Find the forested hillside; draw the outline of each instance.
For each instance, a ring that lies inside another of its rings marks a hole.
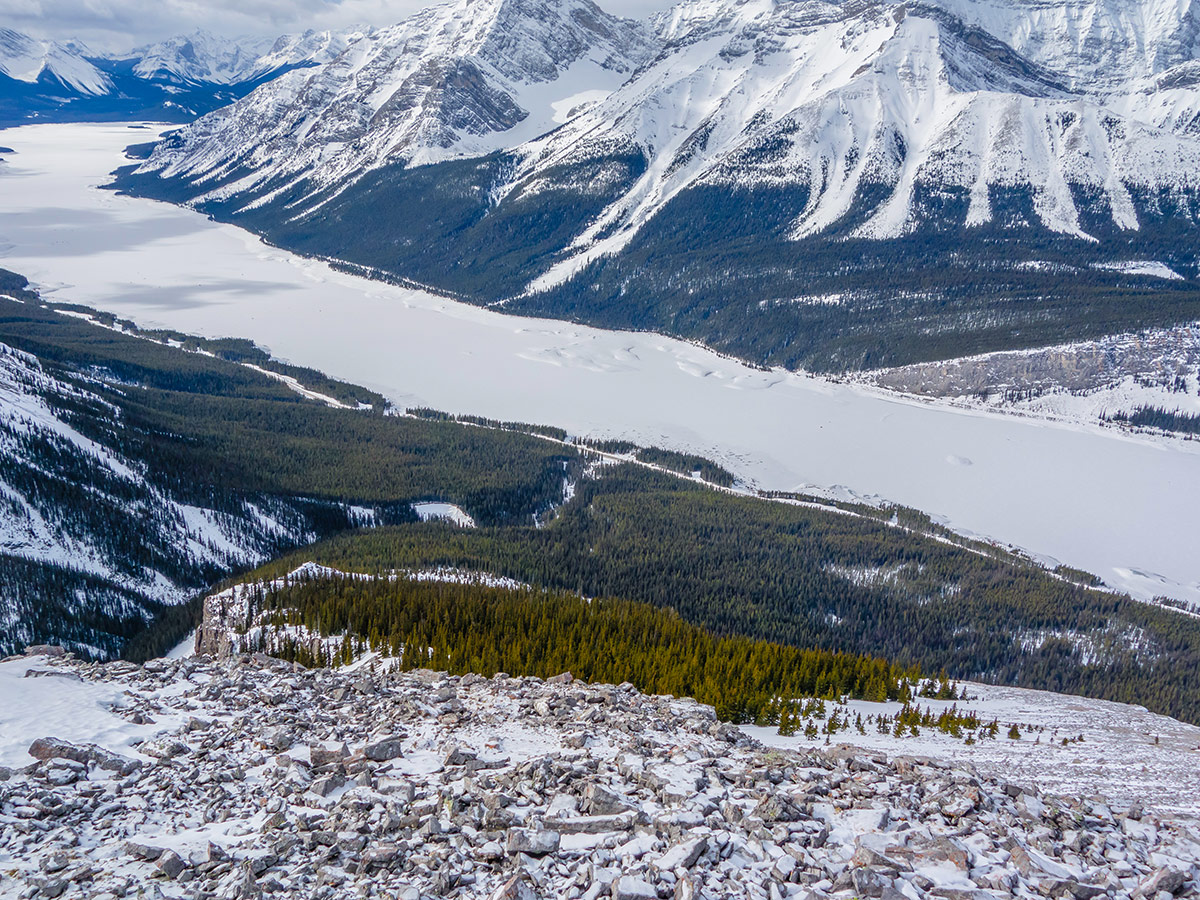
[[[682,622],[721,638],[741,637],[884,658],[901,667],[1136,702],[1190,720],[1200,720],[1200,620],[1092,588],[1087,573],[1047,571],[1029,560],[947,532],[916,511],[849,506],[784,495],[753,496],[706,484],[730,485],[731,474],[695,456],[619,443],[589,446],[554,428],[421,411],[401,416],[376,395],[304,370],[286,369],[296,386],[278,380],[260,350],[242,342],[130,333],[128,323],[101,324],[48,308],[16,276],[6,275],[0,305],[6,420],[0,467],[8,541],[0,557],[4,596],[0,653],[32,641],[58,641],[95,656],[162,651],[193,627],[196,608],[177,605],[230,574],[277,557],[265,573],[285,573],[310,558],[344,569],[371,573],[446,566],[510,577],[538,588],[674,611]],[[417,522],[413,502],[456,503],[479,528]]]
[[[584,482],[548,526],[457,530],[437,525],[408,525],[338,538],[293,555],[259,572],[276,577],[310,559],[339,569],[371,573],[443,567],[492,573],[538,586],[655,605],[720,635],[742,635],[800,646],[874,654],[933,673],[944,668],[952,677],[1022,685],[1136,703],[1194,721],[1200,720],[1200,693],[1193,687],[1200,672],[1200,619],[1077,584],[1009,554],[949,543],[876,518],[728,494],[627,463]]]
[[[719,637],[684,621],[673,611],[621,600],[585,599],[573,594],[466,579],[361,578],[308,569],[278,582],[247,590],[243,617],[224,623],[242,633],[238,649],[262,651],[312,667],[350,663],[369,650],[406,669],[427,668],[454,673],[533,675],[546,678],[568,671],[588,682],[615,683],[629,681],[648,693],[688,696],[715,707],[722,720],[776,724],[788,698],[814,696],[907,701],[924,686],[915,667],[902,668],[868,656],[792,647],[736,635]]]
[[[1133,235],[1104,222],[1087,222],[1098,238],[1090,244],[1037,225],[1033,188],[995,189],[990,201],[998,220],[983,227],[955,221],[966,209],[965,191],[934,192],[915,201],[932,219],[901,239],[864,239],[855,232],[870,210],[856,205],[846,224],[798,242],[790,231],[810,198],[803,187],[696,187],[679,192],[617,253],[599,256],[571,278],[544,290],[527,290],[529,278],[560,258],[578,231],[593,223],[603,204],[590,193],[593,182],[611,190],[629,188],[646,169],[643,158],[603,158],[582,170],[563,167],[546,178],[575,188],[508,193],[502,177],[517,166],[511,156],[497,155],[406,169],[398,165],[366,173],[320,209],[319,222],[294,216],[294,204],[322,189],[306,181],[285,191],[270,181],[261,186],[270,199],[243,209],[219,196],[197,204],[204,213],[251,230],[293,252],[349,262],[359,274],[397,279],[515,314],[567,319],[605,328],[643,330],[694,340],[754,364],[827,372],[880,368],[1018,348],[1047,346],[1196,320],[1200,304],[1192,256],[1178,248],[1191,245],[1195,201],[1146,199],[1145,226]],[[136,172],[121,168],[114,186],[133,195],[184,203],[213,188]],[[1112,263],[1130,258],[1167,259],[1188,278],[1153,277]],[[234,184],[246,173],[236,167],[222,178]]]
[[[193,353],[158,341],[181,342],[182,335],[131,335],[44,307],[21,277],[0,271],[0,512],[4,541],[0,551],[0,655],[35,642],[63,643],[86,655],[107,656],[118,652],[154,618],[222,577],[324,536],[362,525],[415,519],[410,503],[431,499],[465,505],[480,522],[525,521],[560,498],[566,468],[577,454],[530,437],[385,414],[382,398],[302,369],[277,366],[244,341],[190,342]],[[316,391],[368,408],[344,409],[304,397],[269,374],[240,364],[270,365]]]

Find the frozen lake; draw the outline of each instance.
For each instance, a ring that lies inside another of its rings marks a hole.
[[[151,325],[205,335],[250,337],[281,357],[378,390],[398,404],[559,425],[576,434],[617,436],[708,455],[759,486],[780,489],[845,488],[862,497],[881,497],[925,510],[961,530],[997,539],[1096,573],[1143,598],[1163,594],[1200,601],[1200,443],[1125,437],[1113,432],[951,409],[781,372],[758,372],[683,342],[648,334],[607,332],[559,322],[517,318],[353,277],[264,245],[255,236],[186,210],[98,190],[129,144],[149,140],[154,132],[108,124],[31,126],[2,132],[0,143],[17,150],[0,162],[0,265],[28,276],[53,299],[86,304]]]

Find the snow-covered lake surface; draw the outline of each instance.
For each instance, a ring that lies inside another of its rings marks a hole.
[[[822,488],[866,498],[883,498],[923,509],[960,530],[1015,544],[1040,556],[1084,568],[1143,598],[1163,594],[1200,602],[1200,526],[1200,445],[956,409],[778,371],[759,372],[689,344],[654,335],[609,332],[558,322],[511,317],[414,291],[359,279],[265,245],[252,235],[186,210],[98,190],[128,144],[150,140],[155,132],[108,124],[35,126],[4,131],[2,143],[15,149],[0,165],[0,265],[27,275],[53,299],[86,304],[151,325],[205,335],[250,337],[284,358],[378,390],[398,404],[559,425],[576,434],[620,437],[709,455],[757,486],[779,489]]]

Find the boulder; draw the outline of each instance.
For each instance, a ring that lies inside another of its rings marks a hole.
[[[336,790],[342,787],[348,782],[344,776],[334,773],[315,779],[308,789],[322,798],[328,796]]]
[[[44,761],[57,758],[71,760],[86,765],[93,764],[100,768],[115,772],[121,776],[128,776],[143,766],[141,761],[117,754],[93,744],[76,745],[53,737],[35,739],[27,752],[36,759]]]
[[[530,883],[527,874],[523,872],[518,872],[502,884],[489,895],[489,900],[539,900],[539,895]]]
[[[1155,898],[1161,891],[1173,894],[1179,893],[1188,878],[1182,871],[1168,867],[1163,867],[1158,869],[1140,884],[1134,892],[1133,897]]]
[[[45,656],[51,658],[61,658],[67,656],[67,651],[62,647],[57,645],[39,644],[27,646],[24,652],[26,656]]]
[[[612,900],[657,900],[658,896],[656,888],[644,880],[628,875],[624,875],[617,879],[612,888]]]
[[[545,827],[561,834],[598,834],[608,832],[632,830],[637,821],[633,811],[614,815],[604,815],[572,817],[547,817],[544,821]]]
[[[661,871],[673,871],[679,868],[690,869],[708,849],[708,839],[705,835],[676,844],[665,852],[665,853],[652,863],[653,867]]]
[[[173,880],[179,876],[187,866],[184,860],[176,853],[170,850],[165,850],[158,858],[155,863],[156,868],[167,878]]]
[[[471,750],[460,745],[454,745],[447,753],[444,759],[444,765],[448,767],[466,765],[477,760],[476,754]]]
[[[142,860],[152,862],[158,859],[164,852],[164,848],[131,840],[125,842],[123,846],[124,852],[129,855]]]
[[[368,744],[364,747],[363,754],[368,760],[379,762],[385,762],[402,756],[403,736],[389,736]]]
[[[588,783],[583,789],[582,810],[596,816],[620,814],[634,809],[634,804],[623,796],[597,783]]]
[[[325,767],[342,765],[350,754],[344,742],[340,747],[331,750],[321,745],[311,745],[309,749],[311,766],[315,769],[320,769]]]
[[[556,852],[559,848],[560,842],[560,836],[557,832],[545,830],[537,830],[525,828],[513,828],[508,831],[506,843],[506,849],[509,854],[523,853],[533,856],[543,855]]]
[[[881,897],[886,887],[893,887],[896,874],[893,870],[882,869],[866,866],[862,866],[853,869],[850,873],[854,889],[858,896],[876,898]]]

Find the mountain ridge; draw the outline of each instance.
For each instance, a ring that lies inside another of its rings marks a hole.
[[[200,31],[120,52],[97,53],[77,42],[62,43],[37,39],[5,27],[0,32],[0,127],[43,121],[114,120],[137,119],[185,123],[231,102],[287,71],[328,61],[366,33],[362,29],[350,28],[339,31],[309,31],[272,38],[224,38]]]
[[[690,0],[654,17],[618,83],[581,95],[571,76],[541,82],[537,56],[522,64],[522,87],[502,76],[476,78],[476,44],[415,42],[404,76],[433,65],[441,73],[416,91],[403,79],[362,79],[358,58],[389,59],[398,35],[446,20],[463,35],[509,10],[506,33],[537,44],[547,10],[564,17],[590,7],[573,0],[504,4],[449,3],[431,8],[325,66],[291,73],[165,140],[141,166],[120,174],[118,188],[180,202],[262,233],[284,247],[373,268],[510,311],[690,337],[755,363],[824,370],[871,368],[1049,344],[1195,320],[1200,314],[1200,258],[1187,251],[1200,229],[1200,88],[1187,75],[1197,63],[1189,5],[1173,28],[1127,16],[1108,53],[1088,55],[1090,41],[1051,16],[1045,32],[1012,38],[1030,57],[979,25],[995,15],[963,16],[956,2],[852,4]],[[1049,274],[1057,259],[1088,264],[1086,283],[1063,284]],[[1069,23],[1095,19],[1098,0],[1071,0]],[[1089,67],[1104,67],[1108,77],[1083,91],[1072,78]],[[597,57],[607,52],[609,27],[588,31]],[[1134,45],[1151,48],[1141,67],[1125,66]],[[533,109],[556,109],[550,123]],[[525,99],[536,87],[540,108]]]

